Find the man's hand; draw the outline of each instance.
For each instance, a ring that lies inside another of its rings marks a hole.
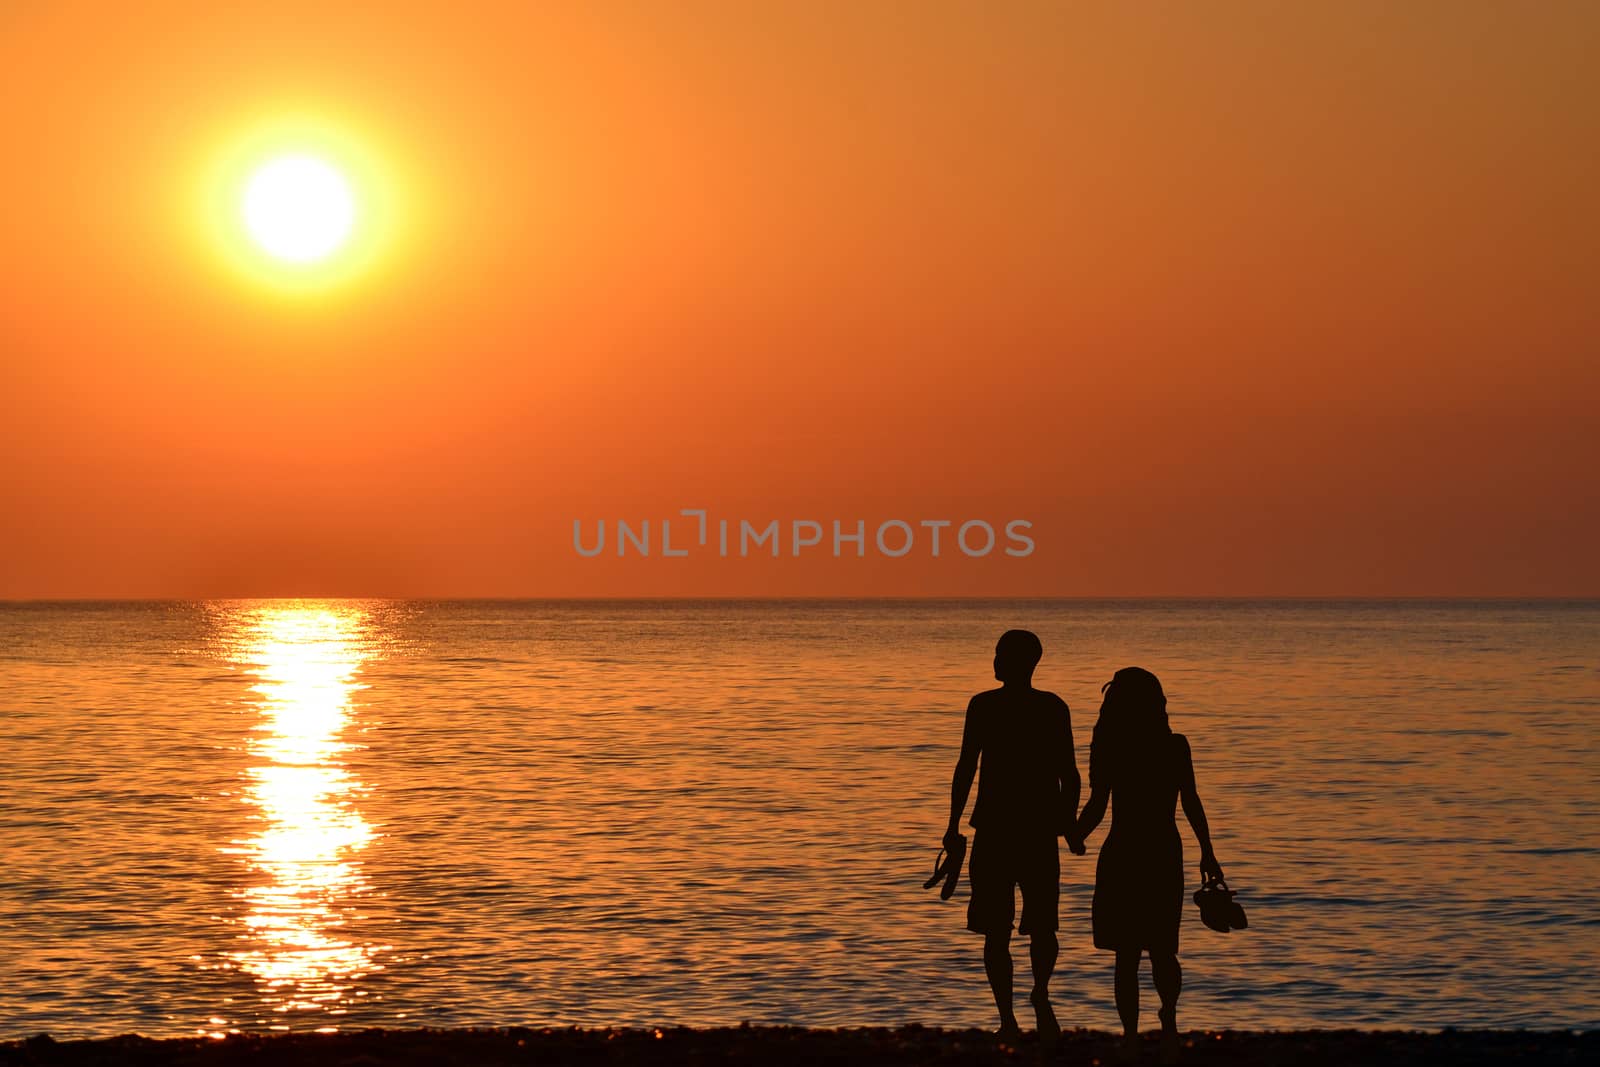
[[[942,846],[948,852],[952,852],[964,842],[964,838],[957,827],[951,826],[946,832],[942,840]]]

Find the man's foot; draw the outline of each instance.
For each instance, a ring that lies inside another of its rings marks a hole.
[[[1030,1000],[1034,1009],[1038,1036],[1043,1043],[1054,1043],[1060,1036],[1061,1030],[1048,999],[1048,993],[1037,989],[1030,993]]]
[[[1014,1046],[1020,1043],[1022,1037],[1022,1033],[1017,1021],[1013,1018],[1008,1020],[1003,1020],[1000,1028],[996,1033],[996,1038],[1000,1043]]]
[[[1117,1047],[1118,1058],[1126,1063],[1139,1059],[1141,1048],[1141,1041],[1138,1033],[1129,1033],[1124,1035]]]

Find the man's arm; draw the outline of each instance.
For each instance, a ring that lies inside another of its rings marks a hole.
[[[1061,793],[1061,810],[1058,820],[1059,831],[1066,839],[1070,850],[1075,854],[1083,854],[1085,850],[1082,840],[1076,833],[1076,822],[1081,791],[1081,779],[1076,765],[1069,706],[1061,700],[1061,727],[1062,737],[1057,749],[1059,763],[1057,772]]]
[[[981,744],[978,732],[975,710],[977,701],[975,696],[969,703],[964,724],[962,747],[952,780],[950,816],[945,838],[947,850],[953,839],[960,836],[960,823],[978,766]]]

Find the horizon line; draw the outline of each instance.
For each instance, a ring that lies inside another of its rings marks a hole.
[[[1126,602],[1130,601],[1173,602],[1233,601],[1238,602],[1344,602],[1451,601],[1504,602],[1527,601],[1558,602],[1600,601],[1600,594],[1498,594],[1452,593],[1339,594],[1313,593],[1301,594],[983,594],[915,595],[902,594],[796,595],[452,595],[325,594],[105,596],[101,595],[69,596],[0,597],[0,605],[96,603],[193,603],[236,600],[261,601],[378,601],[448,603],[603,602],[715,602],[738,603],[779,602],[849,602],[874,601],[925,602],[967,601],[972,602]]]

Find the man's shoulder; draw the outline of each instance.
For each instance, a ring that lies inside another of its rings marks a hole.
[[[1053,691],[1034,689],[1033,694],[1032,706],[1035,714],[1043,715],[1052,718],[1058,717],[1070,719],[1070,711],[1066,702]]]
[[[998,687],[975,694],[969,702],[969,710],[1006,707],[1018,710],[1032,709],[1043,709],[1065,713],[1069,710],[1065,701],[1054,692],[1033,688],[1021,690]]]
[[[1001,687],[988,690],[981,691],[973,695],[969,701],[969,710],[974,710],[995,704],[997,700],[1003,696],[1004,691]]]

